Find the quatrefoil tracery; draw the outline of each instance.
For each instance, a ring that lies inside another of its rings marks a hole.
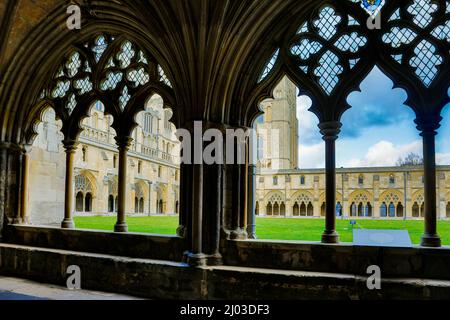
[[[396,9],[388,20],[389,26],[388,31],[382,37],[383,43],[389,46],[392,58],[399,64],[408,69],[418,78],[425,87],[431,86],[441,70],[441,66],[445,63],[449,53],[450,29],[450,5],[448,1],[414,0],[408,7]]]
[[[42,93],[40,99],[58,100],[64,108],[69,117],[83,96],[88,94],[115,91],[119,93],[117,103],[123,111],[131,98],[131,87],[134,91],[147,84],[151,80],[164,83],[168,88],[172,86],[162,68],[151,59],[135,44],[130,41],[116,38],[108,35],[101,35],[80,47],[78,47],[65,58],[51,82],[49,88]]]
[[[314,80],[327,95],[331,95],[340,82],[342,74],[353,69],[361,59],[361,51],[367,44],[368,40],[361,30],[361,25],[354,17],[337,12],[334,8],[329,6],[322,8],[317,17],[304,23],[299,29],[297,34],[291,43],[290,54],[296,59],[295,63],[302,72]]]

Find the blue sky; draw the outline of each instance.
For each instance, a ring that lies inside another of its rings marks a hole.
[[[341,120],[343,124],[342,132],[337,142],[337,167],[356,167],[367,166],[371,167],[395,165],[399,157],[403,157],[412,152],[422,155],[422,147],[421,138],[414,124],[415,115],[411,109],[403,104],[407,97],[406,92],[401,89],[393,89],[393,82],[376,67],[361,84],[361,92],[354,92],[348,96],[348,101],[352,108],[345,113]],[[318,122],[316,116],[307,110],[311,104],[308,97],[298,97],[299,139],[299,159],[301,168],[315,168],[324,166],[324,144],[317,128]],[[450,108],[448,105],[443,112],[442,126],[437,137],[437,164],[450,164],[450,139],[445,137],[450,137]]]

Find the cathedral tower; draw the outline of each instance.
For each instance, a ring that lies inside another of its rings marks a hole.
[[[298,124],[296,102],[296,86],[285,76],[274,90],[274,99],[268,99],[262,102],[261,108],[264,112],[257,123],[258,149],[258,166],[263,169],[281,170],[298,168]]]

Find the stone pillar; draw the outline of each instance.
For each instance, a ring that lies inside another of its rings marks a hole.
[[[25,146],[23,151],[22,160],[22,187],[21,192],[22,190],[21,199],[21,223],[28,224],[29,222],[28,201],[29,199],[29,173],[30,157],[29,153],[31,150],[31,146]]]
[[[203,164],[195,164],[191,166],[193,171],[192,190],[192,229],[191,233],[192,237],[192,251],[188,255],[188,264],[192,266],[202,266],[206,264],[206,257],[203,253],[203,248],[202,244],[203,238]]]
[[[62,228],[67,229],[71,229],[75,228],[72,215],[74,204],[74,157],[78,146],[78,142],[70,140],[71,141],[63,141],[64,148],[66,153],[66,166],[65,189],[65,206],[64,219],[61,225]]]
[[[148,195],[148,209],[147,215],[150,216],[152,212],[152,194],[153,182],[150,182],[149,180],[148,185],[149,190]]]
[[[131,138],[126,136],[122,137],[116,136],[116,143],[118,147],[119,153],[118,185],[118,204],[117,221],[114,227],[114,232],[123,233],[128,231],[128,227],[126,223],[126,217],[127,181],[127,172],[128,156],[128,152],[131,142]]]
[[[247,212],[248,214],[248,222],[247,233],[249,239],[257,239],[256,232],[256,217],[255,213],[256,205],[256,166],[250,163],[248,170],[248,197],[249,195]],[[286,209],[288,210],[288,206]]]
[[[421,131],[421,135],[423,139],[424,171],[424,188],[425,210],[425,231],[422,237],[421,245],[425,247],[441,247],[441,240],[437,232],[437,219],[436,196],[436,172],[435,149],[435,137],[437,134],[436,130],[440,127],[440,122],[442,118],[438,117],[439,118],[416,119],[417,128]]]
[[[325,230],[322,236],[322,243],[339,243],[339,236],[336,231],[336,178],[336,169],[335,165],[336,161],[335,144],[342,124],[338,122],[326,122],[319,125],[325,142],[326,182],[325,190],[326,202],[326,223]]]

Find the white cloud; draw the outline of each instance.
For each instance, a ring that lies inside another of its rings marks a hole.
[[[370,167],[391,166],[395,166],[398,159],[404,157],[410,153],[422,154],[422,140],[417,140],[407,144],[399,145],[395,145],[391,142],[387,141],[381,141],[377,143],[369,148],[366,154],[363,158],[353,158],[349,160],[345,163],[345,167]]]
[[[325,153],[324,142],[312,145],[307,145],[299,144],[299,153],[300,155],[299,160],[299,164],[301,168],[324,168],[325,164]]]
[[[439,165],[450,165],[450,153],[437,153],[436,156],[436,163]]]

